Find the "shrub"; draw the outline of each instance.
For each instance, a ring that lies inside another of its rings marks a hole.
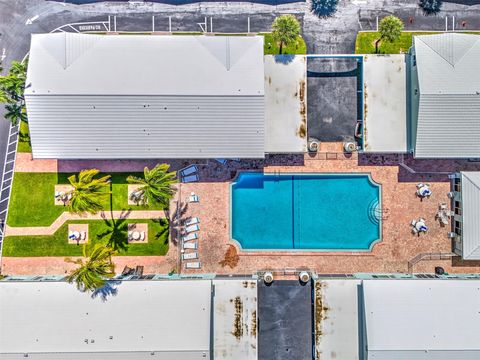
[[[434,15],[441,11],[442,4],[442,0],[419,0],[419,5],[422,9],[425,15]]]

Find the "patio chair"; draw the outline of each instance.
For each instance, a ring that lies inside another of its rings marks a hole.
[[[190,233],[190,234],[183,236],[182,237],[182,241],[185,242],[186,242],[198,239],[198,234],[196,233]]]
[[[69,231],[68,236],[69,239],[75,239],[75,235],[74,235],[73,231]]]
[[[412,220],[411,225],[414,226],[416,225],[417,221],[416,220]]]
[[[201,262],[189,262],[185,264],[185,269],[200,269],[201,267]]]
[[[80,236],[80,240],[83,241],[87,240],[86,239],[86,231],[82,231]]]
[[[128,239],[132,239],[132,237],[133,231],[128,231],[127,235],[128,237]]]
[[[143,230],[141,233],[140,231],[140,236],[139,241],[144,241],[145,239],[145,233]]]
[[[200,223],[200,221],[198,217],[192,217],[190,218],[185,220],[184,225],[187,226],[188,226]]]
[[[191,260],[198,259],[198,252],[193,252],[189,253],[186,253],[182,254],[182,259],[185,260]]]
[[[448,192],[447,194],[448,198],[453,199],[455,196],[455,192]]]
[[[198,224],[194,224],[194,225],[187,226],[185,229],[185,232],[186,234],[191,233],[197,231],[201,230],[200,229]]]
[[[198,246],[198,241],[193,241],[189,242],[183,243],[183,249],[185,250],[194,249],[192,250],[197,250]]]
[[[144,267],[145,266],[136,266],[134,275],[141,276],[143,275]]]
[[[447,204],[445,203],[439,203],[439,209],[442,210],[446,210],[447,208]]]
[[[195,174],[191,175],[182,177],[182,181],[183,183],[198,182],[199,180],[199,178],[197,174]]]
[[[191,194],[187,199],[187,203],[198,203],[199,201],[199,197],[193,193],[192,192],[192,196]]]
[[[198,169],[196,165],[192,165],[180,171],[181,176],[184,177],[195,173],[198,172]]]
[[[418,190],[419,189],[425,186],[426,185],[422,183],[418,183],[416,186]]]
[[[133,273],[134,271],[134,269],[129,267],[130,266],[125,266],[121,274],[123,276],[129,275]]]

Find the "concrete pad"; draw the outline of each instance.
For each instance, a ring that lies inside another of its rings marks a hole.
[[[63,195],[73,190],[73,186],[66,184],[56,184],[54,190],[54,204],[58,206],[63,206],[67,205],[69,201],[64,201],[63,196],[55,197],[55,194],[59,193]]]
[[[306,58],[302,56],[280,55],[267,55],[265,58],[265,151],[268,153],[302,153],[306,151],[307,143],[306,86]]]
[[[128,243],[137,244],[143,244],[148,243],[148,224],[146,223],[134,223],[128,225],[128,232],[129,234],[128,239]],[[143,240],[138,239],[136,240],[131,236],[130,235],[134,233],[132,232],[140,232],[138,233],[144,232],[145,236]]]
[[[404,55],[366,55],[364,62],[365,109],[364,132],[365,139],[364,150],[368,152],[386,153],[391,152],[400,153],[408,151],[407,137],[406,88],[406,67]]]
[[[71,244],[84,244],[88,242],[88,224],[68,224],[68,234],[75,232],[75,231],[79,233],[81,236],[82,232],[86,233],[85,239],[84,240],[76,239],[70,239],[67,234],[68,243]]]

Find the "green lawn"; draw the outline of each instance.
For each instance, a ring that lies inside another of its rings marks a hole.
[[[28,124],[22,121],[20,124],[20,128],[17,151],[20,152],[32,152],[31,148],[29,131]]]
[[[58,256],[82,256],[82,246],[68,243],[68,223],[89,223],[89,245],[96,243],[106,243],[107,239],[98,237],[98,235],[109,229],[103,220],[84,220],[82,221],[70,221],[62,225],[54,235],[48,236],[6,236],[3,243],[3,256],[10,257]],[[129,244],[126,242],[127,234],[124,230],[119,237],[121,242],[125,244],[126,248],[118,251],[120,256],[141,256],[154,255],[158,256],[165,255],[168,250],[169,225],[167,219],[157,220],[138,220],[128,219],[127,223],[148,223],[148,243],[144,244]]]
[[[391,43],[384,41],[380,43],[379,48],[379,54],[394,54],[407,53],[411,46],[412,46],[413,36],[418,35],[429,35],[443,33],[441,32],[402,32],[400,39],[398,41]],[[355,52],[358,54],[375,54],[375,41],[380,36],[378,32],[358,32],[356,40]],[[479,34],[479,32],[466,32],[473,34]]]
[[[302,55],[306,54],[307,50],[306,44],[303,38],[299,36],[296,43],[285,46],[282,51],[283,54],[295,54]],[[271,33],[261,33],[264,37],[264,54],[269,55],[279,55],[279,49],[278,44],[274,41]]]
[[[54,192],[55,184],[68,184],[67,178],[72,174],[64,173],[26,173],[16,172],[14,176],[13,186],[10,201],[7,224],[11,226],[21,227],[30,226],[49,226],[66,208],[62,206],[54,205]],[[153,205],[149,207],[143,206],[128,205],[128,185],[125,178],[129,175],[135,175],[140,176],[143,174],[135,173],[112,173],[112,186],[113,210],[127,210],[125,209],[140,210],[147,209],[156,210],[163,209],[157,205]],[[105,209],[109,210],[110,199],[106,196],[105,203]],[[100,177],[106,174],[99,174]]]

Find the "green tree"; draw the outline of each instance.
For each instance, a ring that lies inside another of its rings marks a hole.
[[[64,261],[78,265],[76,269],[72,270],[67,277],[67,281],[71,283],[75,282],[78,289],[83,292],[90,291],[94,291],[105,286],[106,280],[115,276],[114,265],[111,259],[117,253],[113,249],[97,243],[93,247],[87,254],[87,246],[84,244],[83,251],[84,259],[73,260],[67,257]]]
[[[378,49],[379,43],[383,40],[389,42],[393,42],[397,41],[400,37],[403,30],[404,26],[403,22],[397,17],[392,15],[388,15],[380,21],[379,28],[380,37],[375,41],[375,53],[378,53]]]
[[[157,164],[154,168],[150,170],[146,167],[144,169],[144,174],[143,178],[132,176],[128,176],[127,183],[139,185],[139,187],[135,193],[142,204],[159,204],[166,208],[168,207],[170,199],[174,196],[176,190],[173,186],[177,181],[176,176],[176,172],[169,172],[170,165],[166,164]]]
[[[26,77],[27,64],[13,61],[8,75],[0,76],[0,92],[2,96],[7,98],[6,102],[10,103],[23,102]]]
[[[73,188],[73,189],[65,195],[68,202],[69,212],[82,214],[87,212],[94,214],[104,209],[104,200],[110,195],[109,186],[109,175],[97,179],[93,178],[100,172],[96,169],[90,169],[88,170],[82,170],[77,176],[72,174],[68,179]]]
[[[296,42],[300,34],[300,25],[297,19],[293,15],[287,14],[289,15],[282,15],[276,18],[273,23],[272,28],[272,34],[275,41],[279,43],[279,54],[282,54],[283,46],[287,46],[292,43]]]
[[[21,121],[27,122],[27,119],[25,107],[21,105],[18,105],[18,103],[10,103],[5,105],[5,111],[6,109],[4,116],[6,119],[11,121],[12,125],[16,125]]]

